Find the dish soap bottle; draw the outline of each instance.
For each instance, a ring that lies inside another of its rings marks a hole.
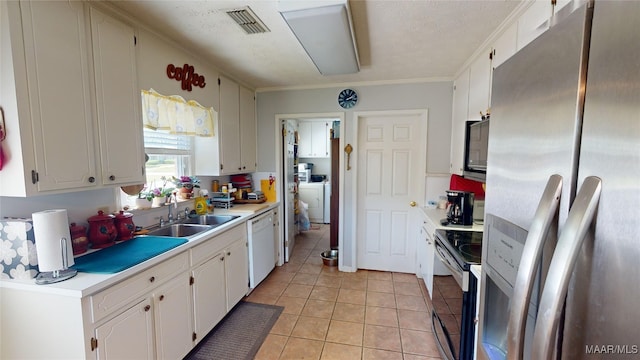
[[[208,210],[207,207],[207,203],[205,197],[200,196],[195,199],[195,210],[197,215],[206,215]]]

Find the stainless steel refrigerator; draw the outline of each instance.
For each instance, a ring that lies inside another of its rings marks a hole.
[[[573,5],[553,18],[551,28],[496,69],[493,78],[491,122],[488,150],[478,346],[478,359],[548,359],[628,359],[640,356],[640,156],[640,1],[597,1]]]

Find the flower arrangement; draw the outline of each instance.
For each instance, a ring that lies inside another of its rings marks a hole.
[[[159,186],[150,186],[152,187],[145,186],[142,191],[138,194],[138,198],[142,199],[145,198],[150,201],[154,198],[159,197],[165,198],[171,195],[176,188],[169,186],[171,185],[166,177],[160,177],[163,182],[162,186],[158,187]]]

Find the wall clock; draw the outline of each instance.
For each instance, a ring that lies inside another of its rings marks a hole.
[[[356,105],[358,99],[357,94],[354,90],[350,89],[343,89],[339,94],[338,99],[338,103],[342,108],[347,109],[351,108]]]

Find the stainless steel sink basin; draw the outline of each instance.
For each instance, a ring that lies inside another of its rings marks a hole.
[[[147,233],[146,235],[153,236],[183,237],[187,237],[195,235],[204,232],[213,228],[214,227],[206,225],[188,224],[172,224],[172,225],[154,230]]]
[[[226,223],[235,219],[239,217],[238,215],[201,215],[195,218],[189,218],[182,222],[185,224],[196,224],[217,226]]]

